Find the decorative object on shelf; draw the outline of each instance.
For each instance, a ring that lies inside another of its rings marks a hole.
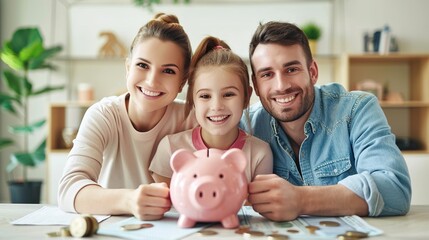
[[[403,95],[399,92],[389,92],[385,94],[384,101],[392,103],[400,103],[404,102],[404,100]]]
[[[77,87],[78,98],[77,98],[79,102],[90,102],[94,100],[94,91],[92,86],[88,83],[79,83]]]
[[[381,54],[387,54],[391,52],[395,52],[399,51],[399,47],[396,39],[392,34],[391,28],[387,24],[381,29],[377,30],[374,32],[372,37],[364,37],[365,46],[364,49],[365,52],[370,51]],[[372,42],[372,47],[371,45]]]
[[[364,91],[369,92],[373,94],[377,97],[379,101],[383,100],[383,88],[382,84],[370,79],[367,79],[356,84],[356,90]]]
[[[107,31],[102,31],[104,32],[100,32],[99,36],[102,37],[106,38],[106,41],[99,50],[99,57],[126,57],[127,53],[127,51],[125,47],[119,40],[114,33]]]
[[[320,26],[313,22],[308,22],[301,27],[302,31],[304,32],[308,39],[310,47],[310,49],[313,55],[317,53],[317,42],[321,36],[322,32]]]
[[[32,182],[27,179],[27,167],[35,167],[45,160],[46,138],[44,137],[39,145],[34,149],[30,149],[29,142],[32,133],[44,126],[46,119],[42,119],[35,122],[30,122],[29,109],[29,104],[33,96],[39,96],[54,91],[63,89],[63,86],[51,86],[49,85],[39,89],[34,89],[34,81],[29,78],[30,71],[44,69],[49,69],[53,70],[55,68],[47,61],[62,50],[62,46],[57,46],[46,48],[43,45],[43,38],[38,28],[19,28],[13,34],[12,38],[4,43],[1,53],[1,60],[10,68],[4,70],[2,76],[4,85],[0,94],[0,105],[2,109],[18,117],[14,123],[9,129],[12,134],[16,134],[16,138],[1,138],[1,149],[6,146],[14,145],[19,149],[15,152],[11,153],[10,160],[6,170],[12,176],[13,171],[18,165],[22,165],[22,180],[13,179],[13,177],[9,176],[9,186],[11,194],[11,201],[14,203],[36,203],[40,202],[40,193],[41,181]],[[15,139],[21,137],[20,142]],[[23,196],[17,196],[20,192]],[[32,187],[36,188],[33,193]]]
[[[62,140],[65,148],[70,149],[73,145],[73,141],[76,137],[77,133],[77,129],[71,127],[67,127],[62,130]]]

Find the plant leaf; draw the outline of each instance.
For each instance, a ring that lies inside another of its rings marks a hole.
[[[4,62],[11,68],[17,71],[24,69],[24,64],[14,52],[10,48],[8,44],[6,43],[3,48],[0,56],[3,62]]]
[[[46,151],[45,153],[46,145],[46,138],[44,138],[40,145],[37,147],[33,153],[33,159],[36,164],[37,165],[42,162],[46,159]]]
[[[33,96],[39,95],[45,93],[53,91],[61,90],[64,89],[64,86],[59,86],[51,87],[53,86],[48,86],[44,88],[36,91],[31,94]]]
[[[18,163],[23,165],[26,166],[32,167],[36,166],[36,162],[35,162],[31,153],[25,152],[17,152],[12,154],[11,155],[11,163],[13,163],[13,166],[17,167],[16,166]]]
[[[10,71],[7,70],[3,72],[4,80],[7,87],[13,92],[14,92],[15,96],[27,96],[29,92],[30,93],[31,93],[32,85],[25,77],[21,77]],[[22,89],[22,85],[24,85],[25,89]]]
[[[62,47],[60,46],[56,46],[44,50],[37,56],[36,56],[32,59],[30,59],[28,67],[30,69],[35,69],[48,68],[52,69],[54,67],[50,65],[45,63],[46,59],[47,59],[53,56],[58,53],[62,50]]]
[[[35,42],[43,42],[43,39],[38,29],[39,28],[19,28],[19,29],[15,31],[12,37],[11,44],[11,49],[12,49],[14,53],[18,55],[23,49]]]
[[[12,133],[32,133],[36,130],[43,126],[46,122],[46,119],[42,119],[44,120],[41,120],[25,126],[13,126],[11,127]]]
[[[43,44],[42,42],[38,41],[30,43],[29,44],[29,45],[22,49],[19,53],[19,59],[20,59],[25,63],[27,63],[26,69],[28,69],[28,63],[32,58],[36,58],[38,56],[44,51]]]
[[[14,144],[13,140],[5,138],[0,138],[0,151],[3,147],[4,148],[13,144]]]
[[[6,94],[0,93],[0,104],[1,108],[2,108],[10,113],[17,115],[17,111],[15,109],[13,105],[13,101],[14,101],[19,105],[21,105],[20,100],[16,98],[8,95]]]

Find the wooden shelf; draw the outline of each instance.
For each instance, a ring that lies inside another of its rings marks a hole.
[[[359,82],[370,80],[382,85],[387,92],[394,92],[401,95],[404,100],[396,102],[380,101],[380,105],[383,109],[394,134],[398,138],[406,139],[416,141],[421,145],[421,149],[414,151],[403,150],[403,154],[414,154],[429,153],[429,54],[399,53],[386,54],[388,55],[372,54],[346,54],[340,57],[339,64],[339,70],[337,73],[338,82],[342,84],[349,90],[354,90]]]
[[[68,115],[72,114],[70,110],[77,109],[78,111],[74,113],[73,122],[79,121],[76,124],[80,123],[82,117],[84,112],[88,108],[94,103],[92,102],[63,102],[61,103],[52,103],[50,106],[48,120],[48,137],[47,148],[48,152],[67,152],[71,149],[65,146],[62,135],[63,130],[67,127],[67,121]],[[75,130],[77,131],[77,126]]]

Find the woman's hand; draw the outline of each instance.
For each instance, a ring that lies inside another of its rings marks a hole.
[[[162,218],[165,212],[169,211],[171,207],[171,203],[169,195],[169,189],[166,183],[153,183],[151,184],[143,184],[141,185],[131,193],[129,204],[131,212],[135,217],[141,220],[158,220]]]

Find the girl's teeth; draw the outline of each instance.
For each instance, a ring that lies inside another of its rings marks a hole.
[[[142,88],[141,91],[146,95],[156,97],[154,96],[158,96],[162,93],[160,92],[155,92],[147,90]]]
[[[209,117],[209,119],[216,122],[224,120],[224,119],[228,117],[226,116],[215,116],[213,117]]]

